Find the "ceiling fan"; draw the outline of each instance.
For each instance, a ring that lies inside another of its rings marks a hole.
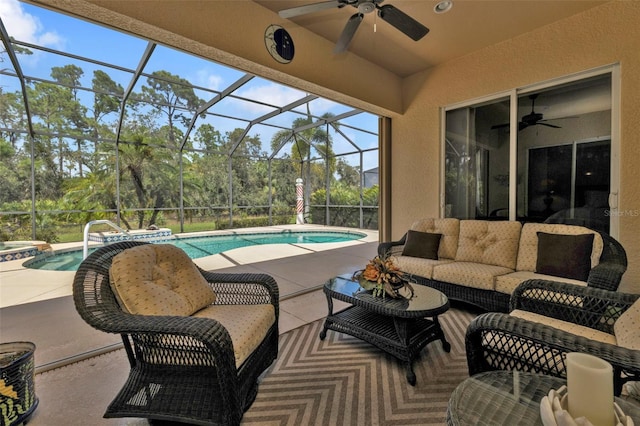
[[[533,94],[529,96],[532,102],[532,106],[531,113],[524,115],[518,123],[518,129],[519,131],[531,126],[540,125],[549,127],[554,128],[560,128],[562,127],[552,124],[548,123],[544,119],[542,113],[536,113],[534,109],[535,105],[535,100],[538,96],[538,94]],[[490,128],[493,129],[508,127],[511,124],[507,123],[495,125]]]
[[[392,5],[379,5],[385,0],[333,0],[290,8],[279,11],[279,16],[283,18],[290,18],[336,7],[341,8],[345,6],[351,6],[357,9],[357,13],[351,16],[347,22],[334,49],[334,53],[340,53],[345,51],[350,43],[365,15],[377,10],[380,18],[390,24],[415,41],[419,40],[429,32],[429,29]]]

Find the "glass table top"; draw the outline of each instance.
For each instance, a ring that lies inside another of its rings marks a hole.
[[[365,302],[379,304],[384,304],[386,308],[401,310],[409,312],[430,311],[441,309],[449,304],[447,296],[441,292],[433,288],[417,284],[411,284],[415,293],[410,299],[402,298],[394,299],[389,296],[383,298],[379,297],[375,297],[369,292],[364,290],[358,283],[352,279],[352,276],[347,274],[338,276],[331,279],[325,283],[325,289],[331,292],[339,294]]]

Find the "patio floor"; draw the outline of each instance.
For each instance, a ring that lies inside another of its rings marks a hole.
[[[36,344],[36,394],[39,399],[39,405],[31,419],[29,426],[86,425],[126,425],[147,424],[146,420],[132,419],[103,419],[102,414],[128,375],[128,365],[123,351],[112,352],[119,347],[120,337],[95,330],[82,321],[75,310],[71,294],[71,284],[74,272],[45,271],[22,268],[23,261],[0,262],[0,342],[30,341]],[[231,250],[223,253],[194,260],[201,268],[229,272],[256,272],[271,274],[278,283],[281,297],[279,329],[282,333],[323,317],[327,314],[326,300],[320,288],[327,279],[339,274],[350,273],[363,268],[367,261],[377,253],[378,231],[360,230],[368,235],[363,239],[342,243],[262,245]],[[338,228],[320,227],[309,225],[294,225],[268,228],[300,230],[345,230]],[[102,361],[107,357],[114,361],[97,363],[98,357]]]

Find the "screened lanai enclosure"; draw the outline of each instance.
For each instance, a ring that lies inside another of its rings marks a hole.
[[[170,228],[174,233],[295,223],[301,220],[308,223],[371,229],[378,228],[378,116],[327,100],[161,45],[28,4],[5,0],[0,22],[2,41],[0,59],[0,241],[33,239],[51,242],[82,241],[83,225],[92,220],[110,220],[124,229]],[[297,207],[296,181],[302,190],[302,208]]]

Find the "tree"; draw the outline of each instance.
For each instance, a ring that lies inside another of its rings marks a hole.
[[[336,167],[336,171],[342,183],[348,186],[360,186],[360,175],[359,168],[354,167],[347,163],[344,159],[341,158],[337,160]]]
[[[297,130],[313,123],[313,118],[307,103],[307,116],[295,119],[292,124],[292,130],[281,130],[274,135],[271,141],[271,146],[274,151],[289,142],[292,142],[291,149],[291,160],[295,165],[299,166],[299,175],[305,182],[305,213],[309,213],[308,208],[311,192],[315,189],[324,188],[326,181],[326,168],[321,165],[315,164],[311,162],[311,157],[312,147],[317,151],[328,165],[331,176],[335,166],[335,158],[331,147],[332,139],[330,134],[326,131],[322,125],[307,128],[304,130]],[[334,115],[330,113],[326,113],[321,117],[324,119],[332,118]],[[307,164],[306,175],[304,165]]]
[[[77,164],[77,169],[80,176],[83,174],[83,162],[82,155],[85,138],[85,133],[89,126],[86,119],[87,108],[78,100],[78,91],[81,84],[80,79],[84,75],[84,71],[79,67],[75,65],[66,65],[62,67],[52,67],[51,73],[52,78],[67,89],[60,92],[66,98],[59,104],[66,108],[61,112],[71,125],[66,127],[73,130],[68,132],[78,134],[76,140],[76,148],[75,152],[71,151],[67,154],[70,158],[74,158]],[[59,159],[61,171],[64,163],[64,157],[61,155]],[[74,167],[68,167],[72,170]]]
[[[169,136],[170,146],[177,148],[176,136],[173,132],[175,127],[174,120],[179,120],[186,127],[192,118],[194,114],[185,114],[184,110],[195,111],[202,102],[196,95],[189,81],[166,71],[155,71],[147,79],[148,86],[142,86],[142,100],[149,103],[153,109],[166,116],[167,122],[170,129]]]

